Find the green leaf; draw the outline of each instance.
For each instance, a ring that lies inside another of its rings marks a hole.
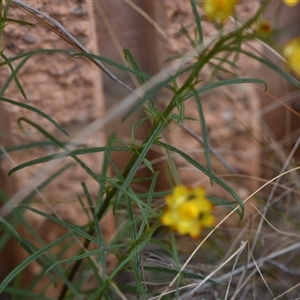
[[[210,179],[214,181],[222,187],[230,194],[231,194],[236,201],[240,207],[241,211],[241,218],[243,217],[245,208],[244,209],[244,204],[243,202],[235,192],[224,182],[218,177],[214,174],[210,174],[210,172],[197,161],[196,160],[177,148],[159,141],[156,141],[155,144],[165,148],[180,155],[182,157],[188,162],[209,177],[211,175]]]
[[[107,278],[107,269],[106,250],[100,247],[99,252],[99,259],[101,267],[101,277],[103,278]],[[98,239],[101,244],[105,244],[105,239],[104,241],[103,235],[101,229],[99,225],[99,221],[98,221],[96,213],[94,211],[93,218],[93,225],[95,229],[97,239]],[[113,246],[111,245],[109,245],[110,253],[114,252],[113,251]],[[98,269],[96,273],[97,274],[99,274],[96,276],[100,276]]]
[[[105,250],[101,249],[96,249],[98,250],[89,251],[85,253],[81,254],[65,259],[61,260],[56,262],[45,271],[45,275],[58,265],[61,264],[65,263],[69,263],[86,258],[93,256],[98,255]]]
[[[15,71],[13,66],[8,58],[4,55],[2,51],[0,51],[0,55],[4,60],[8,66],[11,72],[13,78],[18,88],[23,96],[26,101],[27,99],[27,97],[23,88],[17,76],[17,72]]]
[[[157,126],[153,130],[148,138],[141,147],[142,149],[137,157],[133,163],[130,167],[130,169],[124,180],[122,187],[125,191],[127,189],[139,167],[142,162],[143,162],[146,155],[156,139],[161,132],[162,128],[164,124],[161,122],[162,123],[155,125]],[[122,197],[123,193],[120,191],[117,196],[116,198],[116,202],[119,202],[121,197]]]
[[[192,38],[187,28],[181,24],[180,25],[180,29],[178,33],[177,32],[176,36],[184,35],[188,40],[192,47],[195,48],[197,46],[197,42]],[[167,61],[169,61],[175,58],[176,56],[166,60]]]
[[[87,205],[84,205],[83,201],[80,195],[78,194],[77,193],[77,198],[79,203],[80,203],[82,209],[87,217],[89,221],[90,222],[91,222],[91,218],[89,212],[89,211],[86,206]],[[90,209],[93,209],[91,206]],[[84,185],[84,183],[81,184]]]
[[[151,232],[155,231],[159,225],[157,224],[153,225],[152,228],[147,229],[144,233],[130,248],[123,256],[120,260],[118,264],[114,269],[107,280],[105,281],[103,285],[98,288],[95,292],[95,293],[88,299],[91,300],[101,299],[101,297],[110,286],[110,284],[117,275],[126,265],[128,263],[132,260],[134,256],[142,250],[149,241],[151,238]]]
[[[12,236],[20,242],[21,239],[18,233],[10,223],[5,220],[5,219],[0,216],[0,227],[1,227],[3,231],[7,232],[10,236]]]
[[[87,148],[81,149],[71,150],[68,152],[60,152],[42,157],[23,163],[11,169],[8,174],[10,176],[17,171],[27,167],[51,161],[68,157],[71,157],[79,155],[84,155],[93,153],[97,153],[105,151],[105,150],[112,151],[122,152],[122,151],[126,152],[131,151],[129,148],[123,147],[90,147],[92,148]]]
[[[143,220],[140,226],[138,234],[138,237],[140,237],[148,224],[150,217],[149,219],[149,214],[151,210],[153,198],[154,198],[155,184],[156,186],[157,178],[159,173],[157,172],[155,172],[151,181],[151,184],[149,189],[147,201],[146,208],[145,210],[141,210],[141,212],[143,216]],[[138,197],[139,199],[139,196]]]
[[[159,91],[164,88],[168,88],[169,84],[169,82],[172,82],[173,81],[181,75],[194,68],[192,67],[194,66],[189,66],[187,67],[177,71],[175,74],[170,76],[164,80],[157,82],[157,83],[154,87],[149,89],[148,93],[139,101],[134,105],[131,108],[128,112],[123,118],[124,119],[128,118],[131,115],[141,107],[144,103],[146,101],[151,97],[157,93]],[[173,91],[173,88],[170,89]]]
[[[132,54],[128,49],[124,49],[124,51],[125,59],[130,63],[134,70],[141,72],[140,68],[139,68],[138,64],[134,58]],[[138,76],[137,74],[140,84],[144,86],[146,95],[147,95],[148,91],[149,91],[145,78],[142,76]],[[150,109],[153,114],[155,114],[157,110],[152,97],[153,96],[149,96],[149,103]]]
[[[35,24],[22,20],[15,19],[11,18],[6,18],[6,21],[9,22],[15,23],[20,25],[24,25],[28,26],[35,27]]]
[[[125,66],[107,58],[105,58],[101,56],[90,53],[76,53],[72,55],[73,57],[82,56],[89,57],[100,61],[108,64],[122,71],[136,75],[137,77],[146,79],[146,80],[151,78],[151,76],[147,74],[142,72]]]
[[[207,164],[208,168],[209,176],[211,178],[213,173],[213,169],[211,160],[210,151],[210,147],[209,142],[207,129],[206,124],[205,117],[202,106],[201,100],[198,93],[193,89],[194,96],[197,104],[197,107],[200,120],[202,136],[203,137],[204,151]]]
[[[51,215],[31,207],[25,205],[21,205],[18,207],[23,208],[24,208],[33,212],[57,223],[68,229],[72,232],[89,240],[92,242],[96,243],[95,244],[105,248],[106,249],[105,245],[101,244],[98,240],[93,237],[85,232],[85,231],[78,226],[73,225],[55,217]]]
[[[43,255],[49,250],[64,241],[67,237],[71,235],[70,233],[67,234],[63,236],[62,236],[43,248],[39,250],[38,250],[26,259],[21,262],[16,268],[12,270],[0,284],[0,295],[3,291],[5,287],[6,288],[9,283],[22,271],[30,264],[35,261],[41,256]],[[72,284],[66,280],[64,280],[65,284],[67,284],[70,290],[75,294],[78,299],[82,299],[82,298],[74,288]]]
[[[14,287],[7,287],[4,289],[4,293],[6,293],[12,296],[16,296],[18,298],[11,298],[14,299],[22,299],[43,300],[52,300],[52,298],[50,298],[34,293],[36,292],[31,292],[27,290]]]
[[[62,148],[67,152],[71,151],[66,147],[65,143],[63,143],[61,142],[48,132],[42,128],[42,127],[31,121],[25,118],[20,118],[18,121],[20,127],[22,126],[20,125],[22,121],[27,123],[34,127],[35,128],[47,138],[53,142],[53,144],[58,146]],[[70,156],[81,166],[84,171],[88,174],[98,183],[98,176],[81,160],[76,156],[74,155]],[[12,172],[9,173],[12,174]]]
[[[96,218],[97,215],[100,207],[103,201],[104,195],[106,193],[107,189],[107,185],[104,179],[104,182],[101,184],[99,184],[99,190],[96,204],[95,209],[95,214],[94,218]],[[106,155],[104,155],[101,170],[100,178],[105,178],[109,177],[108,172],[110,172],[109,166],[109,162]],[[115,140],[115,134],[113,134],[109,136],[107,143],[107,147],[111,147],[113,144],[113,140]],[[97,222],[98,224],[98,219]]]
[[[198,38],[198,44],[201,44],[203,41],[203,33],[202,29],[200,16],[197,9],[197,4],[196,0],[190,0],[190,1],[192,8],[193,13],[196,25],[197,32]]]
[[[289,82],[299,88],[300,88],[300,82],[294,77],[288,73],[283,70],[278,66],[269,60],[265,58],[260,57],[250,52],[243,50],[241,50],[241,53],[243,53],[250,57],[251,57],[260,62],[264,64],[278,73],[282,76]]]
[[[72,54],[65,50],[55,49],[40,49],[36,50],[32,50],[24,53],[21,53],[13,57],[9,58],[6,59],[8,60],[6,61],[0,63],[0,67],[1,67],[7,64],[7,62],[12,62],[24,57],[30,57],[39,54],[48,54],[61,53],[65,54],[69,56],[72,56]]]
[[[216,206],[220,206],[227,207],[231,209],[235,209],[236,205],[236,203],[234,202],[229,202],[225,200],[221,199],[217,197],[206,195],[206,198],[210,199],[208,200],[210,201]],[[241,218],[240,212],[239,210],[235,211],[238,213]]]
[[[255,83],[264,85],[265,87],[265,91],[267,88],[267,84],[264,80],[253,78],[233,78],[235,79],[230,79],[212,83],[198,89],[196,89],[196,92],[199,94],[208,91],[216,89],[216,88],[230,85],[241,84],[250,83],[255,84]],[[183,100],[186,100],[192,97],[194,94],[195,93],[191,92],[185,96]]]
[[[31,201],[36,194],[38,193],[50,184],[51,182],[52,181],[59,177],[60,175],[72,166],[74,165],[74,163],[70,163],[63,166],[60,168],[50,176],[37,187],[33,189],[33,191],[26,196],[24,196],[22,203],[25,204]]]
[[[23,144],[6,149],[5,150],[7,153],[19,151],[26,150],[33,148],[40,147],[48,147],[52,146],[53,148],[53,143],[50,141],[37,141],[39,142],[34,142],[26,144]],[[86,146],[82,144],[68,143],[64,143],[63,142],[64,146],[72,145],[70,146],[78,147],[82,147]],[[4,152],[0,150],[0,155],[3,155],[4,153]]]
[[[12,72],[11,74],[3,85],[0,91],[0,96],[2,97],[4,93],[13,80],[14,79],[14,75]],[[21,62],[16,68],[15,71],[15,73],[16,75],[25,64],[30,57],[25,57]]]
[[[33,106],[20,102],[16,101],[6,98],[0,97],[0,101],[1,101],[12,104],[13,105],[18,106],[20,107],[34,112],[48,120],[50,122],[61,131],[68,136],[70,136],[69,135],[66,130],[62,127],[51,117],[47,114]]]

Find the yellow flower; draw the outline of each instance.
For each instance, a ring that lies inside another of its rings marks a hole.
[[[294,6],[300,1],[298,0],[284,0],[285,3],[289,6]]]
[[[170,227],[175,231],[183,235],[188,234],[192,237],[196,238],[200,235],[202,228],[206,227],[210,227],[214,225],[215,219],[212,213],[213,206],[211,202],[206,198],[204,189],[199,187],[192,189],[187,187],[181,186],[176,186],[173,191],[173,193],[165,197],[167,208],[161,219],[162,224]]]
[[[283,52],[283,56],[284,56],[289,66],[294,69],[294,71],[298,73],[300,76],[300,37],[296,38],[295,38],[289,41],[284,48]]]
[[[203,9],[208,19],[213,20],[219,23],[223,23],[228,17],[234,14],[234,9],[235,5],[240,1],[238,0],[206,0],[204,1],[203,2]]]

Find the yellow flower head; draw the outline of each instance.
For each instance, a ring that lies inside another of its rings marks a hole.
[[[296,38],[295,38],[289,41],[284,48],[283,52],[283,56],[284,56],[289,66],[294,69],[294,71],[298,73],[300,76],[300,37]]]
[[[289,6],[294,6],[300,1],[298,0],[284,0],[285,3]]]
[[[163,225],[171,227],[175,231],[183,235],[188,234],[193,238],[197,238],[200,234],[202,228],[206,227],[210,227],[214,225],[215,219],[212,213],[213,206],[211,202],[205,197],[205,193],[204,189],[199,187],[194,189],[182,186],[176,186],[173,191],[173,194],[169,195],[165,197],[167,208],[161,219]]]
[[[219,23],[223,23],[228,17],[234,14],[234,9],[235,5],[240,1],[236,0],[206,0],[204,1],[203,2],[203,9],[208,19],[213,20]]]

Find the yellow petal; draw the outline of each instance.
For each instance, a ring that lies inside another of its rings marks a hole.
[[[180,219],[189,220],[197,219],[197,218],[199,214],[199,208],[196,202],[194,201],[188,201],[190,202],[184,203],[179,207],[179,215]]]
[[[207,0],[203,2],[203,9],[208,19],[214,20],[214,21],[223,23],[228,17],[229,16],[234,14],[234,8],[238,1],[238,0]]]
[[[283,56],[284,56],[289,66],[295,70],[296,72],[300,74],[300,38],[295,38],[291,40],[290,40],[284,48],[283,52]]]
[[[296,5],[299,1],[300,0],[284,0],[284,1],[288,6],[292,6],[291,7]]]

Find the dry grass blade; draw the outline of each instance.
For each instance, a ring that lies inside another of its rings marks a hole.
[[[272,300],[276,300],[279,299],[291,291],[299,287],[300,285],[300,283],[298,283],[298,284],[292,287],[283,293],[279,295],[275,298]],[[294,300],[300,299],[298,298]]]
[[[277,257],[298,249],[300,248],[300,242],[291,245],[287,247],[274,252],[268,255],[257,260],[256,259],[256,263],[252,262],[247,265],[247,269],[250,269],[256,266],[257,265],[261,266],[264,263]],[[231,273],[223,275],[217,278],[214,279],[218,281],[223,281],[229,278],[230,276],[239,274],[244,271],[245,267],[243,266],[238,268],[232,273],[234,274]]]
[[[185,269],[191,260],[194,256],[199,250],[202,246],[222,223],[224,223],[226,219],[227,219],[240,207],[237,207],[229,213],[224,219],[219,222],[216,226],[203,240],[196,248],[183,265],[179,272],[178,273],[170,283],[168,287],[161,295],[159,299],[167,292],[169,288],[173,286],[176,281],[179,277],[181,272]],[[258,189],[243,201],[243,203],[245,203],[261,190],[272,182],[283,176],[292,172],[294,172],[300,169],[300,165],[299,167],[297,167],[280,174],[277,176],[273,178]],[[278,252],[281,254],[276,253],[275,258],[278,254],[279,255],[283,254],[282,251],[290,251],[290,247],[288,247]],[[300,243],[295,243],[297,244],[292,245],[292,249],[297,249],[300,245]],[[269,255],[271,256],[267,258],[263,258],[264,261],[268,259],[274,258],[274,255]],[[245,268],[243,266],[241,271],[241,269],[238,269],[233,273],[240,272]],[[249,263],[248,267],[250,269],[250,264]],[[251,266],[252,267],[255,265],[253,264]],[[262,260],[261,258],[259,261]]]
[[[292,237],[296,237],[299,238],[300,236],[299,234],[290,233],[282,231],[278,229],[273,225],[271,223],[265,216],[264,214],[263,216],[263,212],[262,214],[257,207],[255,207],[251,202],[252,207],[257,211],[265,222],[273,229],[277,232],[284,235]]]

